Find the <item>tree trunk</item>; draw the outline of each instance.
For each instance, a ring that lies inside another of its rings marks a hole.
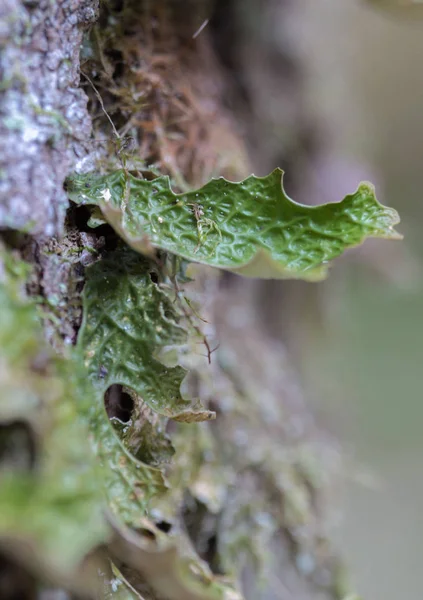
[[[302,104],[302,64],[289,26],[299,16],[292,0],[249,2],[155,0],[109,0],[99,9],[95,0],[7,0],[0,9],[1,63],[1,179],[0,223],[4,244],[17,249],[34,267],[28,290],[56,308],[57,320],[44,320],[45,336],[59,353],[74,343],[81,323],[81,293],[87,260],[86,246],[97,251],[109,242],[85,225],[82,209],[69,208],[63,181],[72,171],[106,170],[124,165],[151,177],[158,173],[169,174],[179,190],[199,187],[215,175],[238,181],[252,171],[263,176],[280,162],[286,168],[288,188],[299,190],[319,156],[321,135]],[[220,345],[209,364],[197,356],[192,359],[191,388],[195,388],[203,403],[218,414],[215,422],[202,427],[212,439],[214,478],[229,465],[237,476],[227,484],[226,500],[211,511],[208,499],[201,502],[192,489],[183,490],[178,526],[186,530],[196,551],[218,573],[236,572],[246,598],[311,600],[339,598],[346,594],[340,561],[330,542],[333,497],[341,457],[337,445],[316,425],[282,341],[272,331],[271,313],[284,310],[287,284],[261,283],[229,274],[218,277],[214,271],[198,270],[194,292],[209,322],[207,329]],[[6,598],[20,597],[15,577]],[[70,250],[80,259],[67,261]]]

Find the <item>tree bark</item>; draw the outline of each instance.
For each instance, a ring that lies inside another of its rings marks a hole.
[[[122,139],[131,137],[131,154],[171,175],[179,186],[198,186],[217,174],[238,180],[252,170],[264,175],[280,161],[287,167],[290,188],[298,188],[317,152],[317,133],[302,104],[302,68],[288,30],[295,11],[294,2],[207,2],[155,1],[106,3],[99,15],[96,1],[7,0],[0,10],[2,57],[1,138],[0,226],[9,242],[11,230],[28,232],[23,251],[35,266],[31,290],[59,306],[59,325],[46,322],[46,336],[60,352],[61,344],[74,344],[81,318],[80,297],[85,265],[64,262],[64,247],[82,250],[84,234],[72,210],[65,219],[68,203],[62,184],[74,169],[84,170],[108,163],[119,165]],[[247,598],[313,600],[342,597],[340,562],[330,543],[329,525],[333,509],[332,490],[341,458],[336,444],[316,425],[282,342],[272,335],[263,297],[275,288],[227,274],[218,281],[206,271],[199,278],[199,288],[220,341],[219,357],[210,368],[198,368],[197,384],[201,399],[219,413],[210,430],[220,450],[220,466],[230,460],[239,472],[226,505],[212,518],[212,537],[217,547],[210,562],[221,552],[220,566],[235,564]],[[259,554],[267,555],[264,585],[252,553],[230,559],[231,531],[246,528],[258,534]],[[195,546],[210,523],[210,515],[197,505],[190,518],[191,537]],[[84,45],[81,60],[79,56],[83,35],[98,19],[91,48],[95,48],[95,60]],[[144,100],[138,107],[123,92],[136,88]],[[272,521],[269,531],[259,523],[260,515]],[[121,137],[116,141],[108,119],[112,120]],[[115,36],[110,35],[112,16],[117,20]],[[84,73],[84,91],[80,86],[80,59]],[[103,243],[93,232],[90,244]],[[284,135],[275,135],[275,128],[284,129]],[[194,35],[205,22],[204,30]]]

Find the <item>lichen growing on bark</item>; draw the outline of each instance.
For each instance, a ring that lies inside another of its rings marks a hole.
[[[14,307],[5,291],[2,307],[6,333],[3,388],[32,404],[23,417],[41,431],[38,471],[25,468],[25,492],[12,504],[10,490],[22,480],[7,473],[0,533],[34,542],[19,557],[24,569],[31,572],[33,589],[51,583],[75,593],[108,598],[122,597],[177,600],[276,598],[285,585],[302,600],[340,598],[346,590],[338,586],[340,562],[330,542],[331,483],[339,467],[339,447],[314,423],[282,346],[265,333],[253,308],[253,289],[243,279],[206,270],[192,269],[160,250],[143,259],[124,246],[99,213],[89,215],[85,206],[68,209],[62,184],[69,171],[95,169],[101,177],[119,168],[130,177],[149,180],[168,174],[174,190],[186,192],[219,175],[238,181],[250,172],[240,123],[227,106],[227,84],[213,47],[212,28],[194,37],[212,6],[206,2],[114,0],[104,1],[98,22],[84,37],[81,52],[82,89],[78,88],[78,57],[83,29],[96,20],[96,3],[72,0],[28,2],[9,0],[2,6],[3,30],[2,136],[4,169],[1,173],[0,227],[32,233],[7,240],[34,266],[25,288],[39,306],[27,301],[21,282]],[[45,347],[38,321],[36,336],[25,324],[21,305],[31,307],[30,319],[43,322],[45,336],[59,355],[37,353]],[[207,224],[195,206],[189,214],[194,250]],[[100,574],[101,583],[86,580],[77,568],[85,560]],[[5,461],[0,464],[8,468],[15,461],[14,446],[6,444]],[[72,351],[78,334],[87,372]],[[3,421],[7,411],[19,411],[2,393]],[[17,348],[16,364],[11,366],[6,347]],[[206,419],[216,414],[216,421],[199,424],[178,421]],[[82,328],[81,290],[85,282],[85,314]],[[82,371],[81,386],[68,374]],[[186,398],[201,398],[204,408]],[[88,477],[87,487],[75,485]]]

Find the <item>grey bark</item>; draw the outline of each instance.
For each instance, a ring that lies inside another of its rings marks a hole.
[[[91,125],[86,108],[87,98],[79,87],[79,54],[83,30],[95,21],[98,15],[98,0],[4,0],[0,7],[0,117],[0,228],[11,228],[51,236],[62,232],[65,213],[68,203],[63,187],[64,179],[86,152],[86,142],[90,135]]]

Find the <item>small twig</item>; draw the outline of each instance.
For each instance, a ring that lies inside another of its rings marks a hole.
[[[207,324],[209,323],[206,319],[202,318],[192,305],[191,301],[185,296],[183,296],[184,299],[193,313],[198,319]]]
[[[207,353],[208,364],[211,364],[211,355],[215,350],[212,351],[206,336],[204,335],[199,326],[194,323],[191,315],[189,314],[179,296],[178,297],[178,301],[179,299],[181,309],[194,330],[201,339],[201,343],[206,347]]]
[[[177,280],[176,270],[174,265],[175,272],[171,273],[170,274],[168,270],[168,275],[174,287],[175,293],[175,301],[178,301],[180,307],[185,317],[191,325],[195,332],[201,339],[201,343],[205,346],[207,351],[207,355],[203,355],[207,358],[209,364],[211,364],[211,356],[214,351],[218,348],[218,346],[211,351],[210,345],[207,338],[201,330],[199,326],[194,323],[192,316],[193,314],[202,321],[207,322],[198,315],[196,313],[193,309],[188,299],[184,296],[181,297],[182,293],[179,287]],[[184,299],[190,309],[192,314],[188,312],[183,301]]]
[[[102,109],[105,115],[109,121],[111,125],[116,138],[120,140],[121,138],[110,116],[105,108],[103,100],[99,92],[92,81],[86,73],[84,73],[81,69],[80,73],[84,76],[91,86],[97,97],[100,103]]]
[[[197,31],[193,34],[192,39],[196,39],[209,23],[209,19],[205,19],[201,26],[197,29]]]
[[[201,354],[201,356],[202,356],[208,359],[209,365],[211,362],[211,356],[220,346],[220,344],[218,344],[214,349],[210,350],[208,348],[208,354],[206,355]]]

